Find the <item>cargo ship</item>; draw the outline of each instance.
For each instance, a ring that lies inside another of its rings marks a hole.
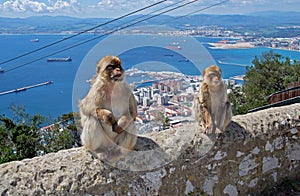
[[[47,58],[47,62],[68,62],[72,61],[72,58],[70,57],[66,57],[64,58]]]

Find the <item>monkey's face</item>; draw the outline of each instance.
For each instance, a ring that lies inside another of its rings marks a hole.
[[[209,72],[207,76],[207,78],[209,82],[209,84],[213,85],[214,86],[218,86],[221,82],[221,77],[220,73],[216,72]]]
[[[215,65],[211,66],[210,66],[203,71],[203,72],[204,79],[209,85],[216,86],[220,85],[222,81],[221,75],[221,73],[222,75],[221,70],[218,66]]]
[[[114,82],[121,81],[124,79],[124,71],[121,65],[121,62],[119,58],[114,56],[107,56],[103,58],[102,58],[97,65],[97,73],[101,75],[101,79],[102,78],[106,81],[110,81]]]

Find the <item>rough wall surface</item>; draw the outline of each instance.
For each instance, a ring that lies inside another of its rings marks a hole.
[[[244,115],[235,116],[227,130],[215,141],[214,136],[207,137],[195,124],[190,124],[177,129],[171,129],[160,132],[153,132],[144,137],[139,137],[135,152],[131,153],[125,158],[114,164],[101,161],[95,156],[81,148],[66,150],[27,160],[11,162],[0,165],[0,189],[1,195],[127,195],[228,195],[258,195],[286,178],[300,178],[300,103],[287,106],[270,109]]]

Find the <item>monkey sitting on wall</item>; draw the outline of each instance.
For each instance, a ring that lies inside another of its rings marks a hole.
[[[213,65],[206,68],[202,73],[203,77],[203,81],[197,96],[195,97],[194,102],[194,115],[200,126],[207,130],[211,128],[214,132],[217,128],[218,129],[223,132],[227,126],[230,122],[232,117],[231,105],[227,97],[227,89],[225,84],[222,79],[221,75],[222,73],[220,68],[216,65]]]
[[[97,64],[96,73],[91,81],[91,86],[88,93],[79,103],[79,111],[81,119],[81,124],[83,128],[81,139],[83,145],[90,151],[103,154],[103,158],[114,161],[125,155],[134,148],[137,140],[135,121],[137,114],[137,104],[131,89],[125,80],[125,73],[121,65],[121,60],[115,56],[104,56]]]

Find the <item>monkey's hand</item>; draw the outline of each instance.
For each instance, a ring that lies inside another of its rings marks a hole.
[[[123,132],[128,127],[131,122],[133,122],[133,119],[128,115],[123,115],[118,121],[114,126],[113,124],[113,131],[119,133]]]
[[[112,125],[112,130],[117,133],[119,134],[123,132],[124,130],[121,126],[120,127],[116,121],[115,124]]]
[[[108,111],[110,110],[102,109],[98,109],[100,108],[96,109],[97,116],[99,119],[112,126],[118,122],[116,121],[114,116],[113,116],[112,112]]]

